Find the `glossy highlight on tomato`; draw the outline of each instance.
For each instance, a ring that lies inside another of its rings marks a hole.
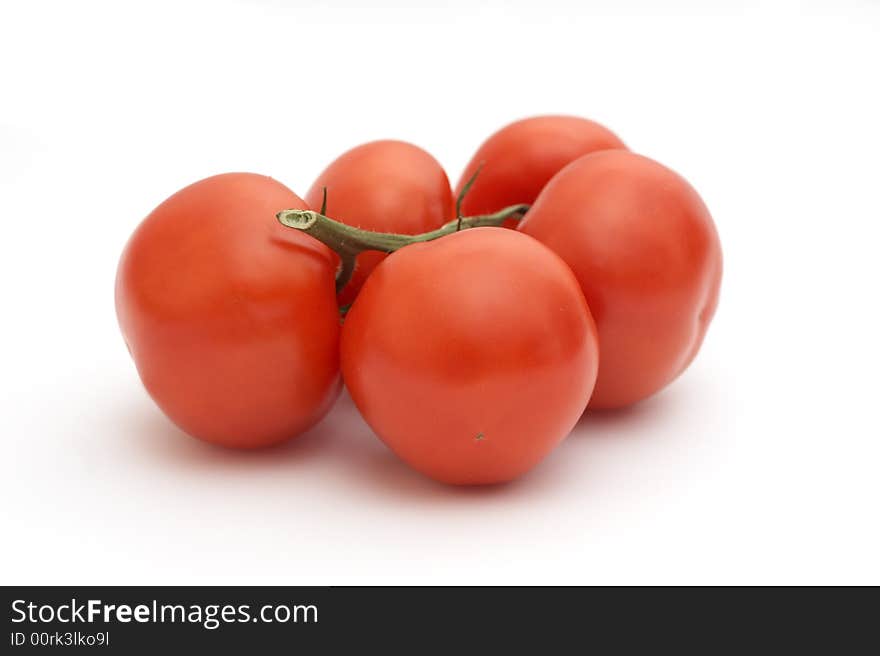
[[[598,365],[598,350],[595,326],[575,276],[564,262],[550,250],[524,234],[498,227],[477,227],[427,242],[409,245],[389,255],[370,276],[344,322],[341,347],[343,375],[354,402],[377,435],[410,466],[437,481],[454,484],[486,484],[510,481],[530,469],[568,434],[584,410],[594,384]]]
[[[594,121],[572,116],[536,116],[511,123],[489,137],[479,148],[466,167],[456,187],[457,196],[479,168],[478,177],[462,202],[462,214],[469,215],[490,213],[506,206],[521,203],[531,204],[551,178],[569,163],[586,154],[607,149],[626,149],[625,145],[614,133]],[[506,227],[516,228],[516,222],[509,222]]]
[[[597,382],[590,404],[590,408],[617,408],[637,402],[657,392],[681,374],[697,354],[717,306],[722,272],[722,252],[715,225],[702,199],[681,176],[651,159],[623,150],[610,150],[584,156],[563,169],[546,185],[518,228],[558,253],[575,273],[595,318],[599,334],[601,361]]]
[[[232,173],[211,177],[186,187],[163,202],[141,223],[125,247],[118,268],[115,293],[117,315],[121,330],[147,391],[170,419],[191,436],[222,446],[248,448],[267,446],[294,437],[318,421],[328,411],[340,389],[338,358],[339,321],[334,288],[335,258],[327,247],[305,235],[282,227],[274,213],[289,207],[305,208],[307,203],[273,178],[247,173]]]
[[[410,143],[392,140],[380,140],[357,146],[338,157],[320,174],[304,198],[312,210],[319,211],[322,205],[324,187],[327,191],[327,212],[336,220],[355,227],[375,231],[405,234],[418,234],[438,228],[454,216],[454,204],[450,184],[442,167],[429,153]],[[358,255],[353,276],[339,295],[339,305],[346,305],[352,302],[370,273],[386,254],[375,251],[366,251]]]

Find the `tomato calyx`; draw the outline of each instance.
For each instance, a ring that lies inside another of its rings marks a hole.
[[[463,229],[488,226],[500,226],[509,219],[520,220],[530,207],[524,204],[518,204],[509,206],[491,214],[479,215],[454,219],[435,230],[415,235],[378,232],[361,229],[337,221],[320,212],[311,210],[293,209],[282,210],[275,215],[283,226],[301,231],[324,243],[339,255],[341,263],[336,279],[337,292],[344,288],[351,278],[355,265],[357,255],[364,251],[376,251],[390,253],[411,244],[431,241],[459,231]]]

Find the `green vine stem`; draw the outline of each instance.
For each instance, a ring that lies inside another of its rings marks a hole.
[[[335,251],[341,257],[341,265],[336,278],[337,291],[341,290],[349,281],[354,270],[355,259],[361,252],[370,250],[390,253],[410,244],[430,241],[456,232],[461,229],[488,226],[499,226],[509,219],[521,219],[528,209],[528,205],[520,204],[507,207],[495,213],[455,219],[435,230],[417,235],[411,235],[375,232],[361,229],[339,222],[321,213],[310,210],[288,209],[277,213],[277,218],[284,226],[302,231],[325,244]]]
[[[463,202],[480,173],[485,162],[480,162],[480,163],[472,176],[467,180],[460,193],[458,194],[455,205],[456,217],[456,231],[460,230],[462,227],[463,218],[461,208]]]

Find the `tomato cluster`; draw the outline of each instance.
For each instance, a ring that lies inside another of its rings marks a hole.
[[[367,424],[404,462],[433,479],[454,484],[483,484],[509,481],[533,467],[569,433],[586,408],[621,408],[650,396],[676,378],[695,357],[717,305],[722,269],[721,247],[713,222],[700,197],[684,179],[655,161],[629,151],[615,134],[588,119],[549,116],[517,121],[489,137],[468,165],[454,193],[440,164],[421,148],[399,141],[377,141],[349,150],[323,171],[303,199],[272,178],[246,173],[221,174],[192,184],[167,199],[139,225],[122,254],[116,281],[116,306],[121,330],[146,389],[169,418],[192,436],[227,447],[250,448],[272,445],[302,433],[329,412],[344,382]]]

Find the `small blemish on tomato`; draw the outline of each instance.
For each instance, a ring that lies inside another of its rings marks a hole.
[[[475,438],[476,441],[481,441],[485,439],[485,437],[484,433],[481,432],[477,434],[477,435]]]

